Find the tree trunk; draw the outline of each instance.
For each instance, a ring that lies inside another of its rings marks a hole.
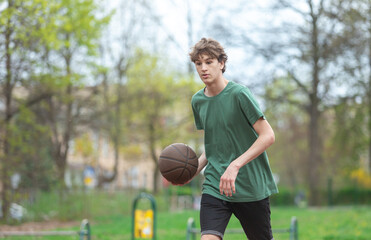
[[[369,69],[370,69],[369,77],[368,102],[368,130],[369,134],[368,153],[368,171],[371,175],[371,55],[370,57],[370,65]],[[371,53],[371,50],[370,51]]]
[[[319,133],[319,119],[320,115],[319,106],[320,100],[318,96],[318,88],[320,81],[320,75],[319,77],[320,69],[319,65],[320,53],[320,47],[318,43],[318,15],[314,13],[311,3],[310,3],[312,23],[311,42],[313,55],[312,56],[312,87],[309,96],[310,105],[309,106],[309,112],[310,120],[308,132],[309,132],[309,147],[308,170],[309,196],[309,204],[314,205],[318,205],[318,185],[319,179],[318,166],[321,159],[321,143]]]
[[[187,27],[188,27],[187,31],[188,43],[189,47],[192,46],[193,42],[193,33],[192,10],[190,5],[190,1],[188,0],[187,1]],[[188,68],[188,72],[191,76],[194,70],[192,61],[188,61],[187,68]]]
[[[7,79],[5,90],[6,96],[5,103],[6,101],[5,107],[6,105],[5,114],[5,121],[4,136],[3,149],[4,153],[2,161],[2,175],[1,179],[2,183],[2,207],[3,219],[7,219],[9,211],[10,201],[10,182],[9,169],[11,160],[9,140],[11,133],[10,134],[11,112],[11,96],[10,83],[8,80],[10,76]]]
[[[98,188],[102,187],[104,183],[108,183],[112,182],[117,178],[118,172],[118,166],[120,155],[120,149],[122,133],[121,120],[121,115],[123,99],[123,94],[122,89],[123,85],[123,81],[122,81],[126,71],[126,66],[123,70],[122,63],[125,58],[121,57],[117,65],[117,69],[119,82],[118,83],[116,95],[115,112],[111,116],[114,122],[114,130],[112,138],[114,145],[114,161],[113,174],[109,177],[103,176],[105,175],[100,174],[98,178]],[[107,87],[105,89],[105,94],[104,98],[107,106],[108,104]],[[107,119],[108,123],[111,119]]]
[[[320,139],[318,132],[319,132],[318,127],[319,117],[318,104],[312,103],[310,114],[310,122],[308,132],[309,130],[309,149],[308,168],[308,176],[307,176],[309,187],[309,205],[318,205],[318,185],[319,179],[318,166],[321,158],[321,154]]]
[[[65,183],[64,179],[65,173],[67,166],[67,161],[70,141],[74,123],[72,113],[72,108],[73,104],[72,95],[73,87],[70,82],[66,89],[65,95],[64,96],[67,100],[66,110],[65,115],[65,120],[64,127],[62,131],[62,138],[63,139],[59,140],[59,135],[57,125],[58,125],[56,115],[59,113],[55,112],[60,110],[53,107],[51,108],[52,114],[52,124],[54,124],[54,140],[55,138],[54,145],[54,156],[58,172],[58,179],[63,188],[65,187]],[[69,76],[71,75],[71,68],[70,70],[71,62],[71,55],[65,57],[66,71],[66,75]]]
[[[150,121],[149,124],[149,145],[151,157],[154,163],[155,169],[154,167],[153,178],[153,189],[155,195],[158,191],[159,172],[158,163],[158,158],[156,152],[155,128],[154,123],[156,121]]]
[[[61,189],[64,189],[66,187],[65,182],[65,178],[64,180],[66,168],[66,157],[62,154],[58,153],[56,157],[55,155],[57,169],[58,169],[57,177],[61,187]],[[59,150],[58,152],[60,152]]]
[[[371,22],[369,22],[369,29],[368,48],[368,54],[369,72],[368,91],[368,116],[369,114],[368,121],[368,125],[369,139],[369,143],[368,169],[368,170],[371,175]],[[371,11],[369,8],[369,12]]]
[[[10,19],[8,19],[7,26],[5,32],[5,48],[6,68],[6,72],[4,92],[5,96],[5,117],[4,136],[3,149],[4,153],[2,161],[2,175],[1,179],[2,183],[2,207],[3,219],[7,219],[9,213],[10,199],[10,181],[9,176],[10,158],[11,160],[10,151],[9,139],[10,137],[10,126],[12,115],[11,103],[12,101],[12,92],[13,88],[12,83],[12,72],[11,68],[12,64],[11,48],[10,50],[11,38],[12,30],[10,26]],[[12,8],[13,4],[13,1],[8,1],[9,6],[7,7]]]

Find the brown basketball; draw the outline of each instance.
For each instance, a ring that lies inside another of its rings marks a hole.
[[[198,158],[196,154],[191,147],[185,144],[181,143],[175,143],[166,147],[161,153],[159,160],[159,168],[162,176],[170,182],[174,184],[184,184],[194,176],[197,170],[198,166]]]

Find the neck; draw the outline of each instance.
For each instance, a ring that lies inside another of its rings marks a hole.
[[[206,95],[212,97],[210,96],[215,96],[219,94],[227,85],[229,81],[222,76],[220,79],[220,80],[214,82],[206,85],[205,92]]]

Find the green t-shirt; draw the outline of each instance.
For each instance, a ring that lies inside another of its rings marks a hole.
[[[258,201],[278,192],[278,190],[273,178],[266,152],[263,153],[255,159],[251,161],[240,169],[235,184],[236,188],[236,192],[231,198],[220,194],[219,185],[221,177],[230,163],[244,153],[256,140],[258,136],[252,126],[260,118],[264,116],[250,90],[242,85],[229,81],[227,85],[218,95],[211,97],[206,96],[203,88],[192,97],[192,106],[196,127],[204,130],[204,140],[206,156],[208,163],[204,172],[205,178],[203,185],[203,192],[224,200],[234,202],[245,202]]]

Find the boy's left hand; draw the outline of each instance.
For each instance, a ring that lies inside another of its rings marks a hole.
[[[220,188],[220,192],[223,196],[223,193],[228,197],[235,193],[236,193],[235,186],[235,181],[239,171],[239,168],[233,164],[233,161],[228,167],[220,179],[220,183],[219,188]]]

